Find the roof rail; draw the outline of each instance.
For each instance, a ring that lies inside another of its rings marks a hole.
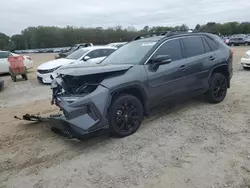
[[[141,39],[146,38],[157,36],[163,36],[168,37],[173,35],[187,33],[191,33],[196,32],[196,30],[190,29],[186,30],[174,30],[166,31],[158,32],[148,33],[150,34],[136,36],[133,40],[137,40]]]

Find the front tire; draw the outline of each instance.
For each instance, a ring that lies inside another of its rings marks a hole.
[[[206,94],[207,100],[211,103],[219,103],[223,101],[226,96],[227,92],[228,85],[226,76],[220,73],[214,73],[211,78],[210,80],[210,84],[208,92]]]
[[[117,137],[125,137],[130,135],[137,131],[140,126],[143,119],[143,107],[139,99],[132,95],[126,94],[124,94],[119,96],[112,102],[110,110],[108,120],[109,118],[109,128],[112,134],[113,135]]]

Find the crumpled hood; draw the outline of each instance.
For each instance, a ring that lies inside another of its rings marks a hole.
[[[134,66],[131,64],[106,64],[108,65],[102,64],[96,64],[94,65],[85,65],[87,66],[79,65],[74,65],[70,66],[70,65],[66,67],[62,67],[56,70],[56,74],[66,75],[75,76],[81,76],[94,74],[110,72],[113,72],[127,70]]]
[[[44,70],[51,69],[64,65],[71,64],[69,63],[73,62],[77,60],[70,59],[60,58],[62,59],[58,59],[50,61],[49,61],[40,65],[37,69],[40,70]]]

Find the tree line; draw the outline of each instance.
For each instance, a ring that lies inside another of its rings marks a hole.
[[[88,42],[95,44],[105,44],[113,42],[128,41],[132,40],[136,36],[145,34],[149,33],[166,31],[177,30],[181,30],[190,29],[185,25],[181,25],[179,26],[171,27],[167,27],[161,26],[153,27],[145,26],[143,29],[139,30],[133,27],[123,28],[120,26],[115,27],[106,29],[101,27],[91,28],[87,28],[83,27],[79,28],[70,26],[64,28],[43,26],[33,27],[29,27],[20,32],[22,33],[11,36],[7,36],[5,33],[0,33],[0,50],[12,50],[33,49],[44,48],[63,47],[67,47],[77,43]],[[213,22],[209,22],[203,25],[196,24],[195,30],[203,32],[208,32],[220,35],[249,34],[250,34],[250,22],[230,22],[222,24]]]

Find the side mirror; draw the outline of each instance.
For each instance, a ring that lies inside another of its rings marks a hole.
[[[85,56],[83,59],[85,61],[87,61],[91,58],[89,56]]]
[[[160,65],[165,64],[169,64],[171,61],[171,59],[169,55],[160,55],[156,56],[156,57],[152,59],[152,63],[155,64]]]
[[[169,55],[159,55],[151,59],[151,66],[152,64],[151,68],[154,70],[157,70],[158,69],[160,65],[167,64],[169,64],[171,61],[171,59]]]

